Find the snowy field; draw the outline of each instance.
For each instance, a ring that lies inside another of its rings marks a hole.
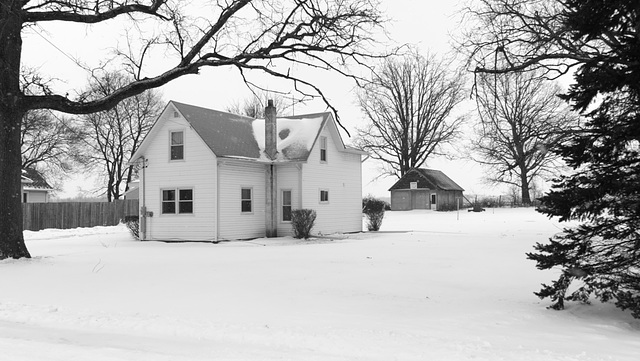
[[[0,360],[481,360],[640,360],[640,321],[610,305],[596,302],[589,306],[570,303],[566,311],[547,310],[548,300],[541,301],[533,295],[541,282],[550,282],[558,271],[540,272],[524,257],[536,241],[543,241],[561,230],[559,225],[530,209],[491,209],[483,213],[445,213],[427,211],[387,212],[381,232],[302,241],[282,238],[213,244],[193,243],[171,244],[133,241],[123,226],[85,229],[24,232],[33,260],[0,260]]]

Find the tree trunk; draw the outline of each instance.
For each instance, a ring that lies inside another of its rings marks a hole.
[[[20,1],[3,1],[0,7],[0,259],[30,257],[29,253],[24,242],[22,224],[21,181],[21,122],[25,112],[21,106],[22,97],[19,80],[21,45],[21,36],[22,22],[19,16],[20,12]]]
[[[530,206],[532,202],[530,196],[529,183],[527,178],[526,173],[522,173],[521,176],[521,193],[522,201],[523,205],[528,206]]]

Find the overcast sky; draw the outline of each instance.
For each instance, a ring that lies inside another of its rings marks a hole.
[[[25,32],[23,58],[24,64],[40,68],[45,73],[50,73],[61,80],[59,84],[66,85],[73,89],[76,84],[85,84],[88,73],[73,62],[72,58],[83,59],[109,47],[125,45],[122,38],[114,35],[113,24],[105,28],[58,24],[46,24]],[[391,20],[387,25],[388,34],[398,44],[408,43],[417,46],[422,53],[432,52],[443,54],[449,51],[450,34],[460,28],[456,14],[459,5],[458,1],[426,0],[383,0],[382,4]],[[204,69],[200,75],[185,76],[161,88],[165,101],[173,100],[223,111],[229,105],[250,95],[236,69]],[[323,77],[317,81],[332,103],[337,108],[343,124],[353,135],[357,126],[365,122],[356,102],[353,82],[336,75]],[[481,168],[472,162],[460,160],[432,159],[425,167],[442,170],[470,193],[500,194],[498,190],[487,188],[481,181]],[[391,178],[374,179],[378,173],[378,165],[368,160],[363,167],[364,193],[379,196],[388,196],[387,190],[396,180]],[[325,107],[320,101],[296,108],[296,113],[325,111]],[[77,186],[66,190],[64,196],[73,196]],[[345,134],[345,142],[350,144],[350,140]]]

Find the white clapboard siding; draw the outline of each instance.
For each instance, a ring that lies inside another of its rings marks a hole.
[[[361,204],[362,200],[361,187],[361,155],[343,152],[339,151],[328,127],[326,125],[319,135],[327,137],[327,163],[320,162],[320,142],[317,141],[311,152],[307,163],[302,166],[302,207],[316,210],[317,216],[315,226],[311,232],[315,234],[323,234],[339,232],[356,232],[362,230],[362,221]],[[329,203],[320,203],[320,189],[329,190]]]
[[[265,196],[266,190],[265,175],[265,165],[246,161],[220,160],[218,164],[219,180],[219,217],[218,222],[220,239],[245,239],[265,236],[266,223],[265,214]],[[241,213],[241,190],[245,186],[253,189],[252,213]]]
[[[184,119],[175,116],[172,107],[168,107],[156,125],[160,127],[150,142],[144,155],[148,160],[146,169],[139,173],[145,177],[140,182],[144,192],[144,202],[148,211],[153,212],[153,216],[147,219],[147,240],[180,241],[210,241],[215,240],[216,232],[215,228],[216,210],[215,206],[216,192],[216,157],[210,149]],[[194,193],[194,207],[193,214],[161,214],[162,189],[192,188]],[[170,143],[169,138],[170,131],[184,130],[184,160],[178,161],[169,161]],[[139,200],[142,206],[142,193]]]

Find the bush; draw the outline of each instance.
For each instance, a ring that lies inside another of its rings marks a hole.
[[[367,218],[367,227],[369,231],[377,231],[379,230],[383,220],[386,207],[388,203],[382,200],[374,198],[373,196],[368,196],[363,198],[362,205],[363,212]]]
[[[308,239],[315,222],[316,214],[315,210],[309,209],[297,209],[292,211],[292,224],[294,235],[294,237],[299,239],[301,238]]]
[[[132,236],[137,240],[139,240],[139,216],[125,216],[124,221]]]

